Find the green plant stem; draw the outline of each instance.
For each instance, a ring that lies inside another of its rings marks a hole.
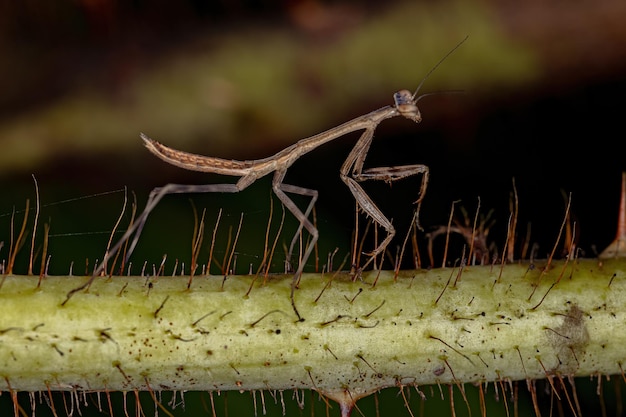
[[[276,276],[264,285],[262,276],[196,277],[187,291],[188,277],[99,277],[86,292],[76,293],[65,306],[61,305],[68,291],[85,282],[86,276],[46,277],[38,289],[39,276],[7,276],[0,289],[0,376],[5,390],[243,390],[304,388],[317,390],[333,398],[358,398],[386,386],[462,383],[621,373],[626,353],[626,260],[554,262],[546,269],[546,263],[480,266],[402,272],[396,280],[392,271],[364,273],[363,281],[351,282],[345,274],[304,274],[295,298],[304,321],[298,323],[290,304],[290,276]]]

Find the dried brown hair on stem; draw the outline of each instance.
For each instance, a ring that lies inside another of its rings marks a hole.
[[[30,205],[30,201],[28,198],[26,201],[26,206],[24,212],[24,217],[21,229],[16,240],[13,239],[14,233],[14,221],[15,209],[13,209],[11,220],[11,234],[9,249],[9,259],[6,271],[5,276],[13,273],[13,269],[15,261],[16,256],[23,243],[23,240],[28,218],[28,214]]]
[[[210,275],[210,270],[213,259],[213,255],[214,251],[216,236],[219,225],[221,218],[222,213],[222,209],[220,208],[217,216],[216,223],[213,230],[211,244],[209,252],[209,255],[207,263],[206,272],[207,275]]]
[[[196,209],[192,202],[192,207],[194,218],[194,226],[192,238],[192,246],[191,259],[190,272],[189,279],[187,285],[187,289],[190,289],[198,264],[197,263],[204,236],[204,222],[206,211],[204,208],[199,223]]]
[[[228,259],[227,263],[225,266],[225,275],[228,275],[234,272],[234,271],[231,271],[231,265],[233,261],[235,254],[236,247],[240,234],[244,215],[242,211],[240,218],[234,240],[230,251],[230,255]],[[233,265],[233,270],[234,270],[234,266]]]
[[[549,268],[556,252],[559,243],[563,234],[565,227],[569,221],[570,217],[571,199],[571,192],[567,198],[565,214],[556,240],[551,253],[550,253],[546,267],[546,269]]]
[[[538,279],[537,283],[533,286],[533,290],[528,298],[529,302],[532,298],[536,290],[539,286],[542,277],[548,272],[562,236],[564,230],[566,225],[569,220],[571,204],[571,192],[567,201],[564,217],[560,227],[558,235],[552,250],[548,258],[547,263],[544,268]],[[532,308],[535,310],[541,303],[541,302]],[[543,297],[541,301],[544,299],[547,294],[547,292]],[[557,283],[555,282],[548,291]]]
[[[28,271],[28,275],[33,275],[33,263],[35,242],[37,225],[39,217],[40,209],[40,205],[39,190],[37,181],[34,175],[32,176],[34,183],[36,198],[36,208],[34,221],[33,228],[33,232],[31,242],[31,249],[30,253]]]
[[[120,250],[116,251],[115,258],[114,256],[113,261],[109,275],[109,277],[112,277],[114,273],[114,267],[117,263],[118,258],[122,257],[121,258],[120,266],[118,272],[119,276],[124,274],[124,268],[126,267],[127,255],[127,251],[129,243],[129,238],[126,238],[121,246]],[[129,223],[128,228],[132,228],[136,217],[137,203],[136,194],[132,191],[133,201],[131,204],[131,210]],[[130,268],[133,262],[128,262],[128,269],[127,273],[129,276],[131,272]],[[127,199],[125,195],[125,205]],[[106,269],[103,273],[106,274]]]
[[[576,232],[576,222],[572,220],[572,214],[569,208],[566,212],[565,225],[565,236],[563,242],[562,256],[573,256],[576,250],[577,244],[578,236]],[[571,201],[571,193],[568,195],[563,192],[563,198],[566,205],[569,206]]]
[[[507,230],[507,238],[505,254],[506,254],[506,259],[510,262],[514,262],[515,243],[517,226],[517,222],[519,213],[519,200],[515,180],[513,177],[512,182],[513,190],[510,197],[509,206],[511,214],[510,221]]]
[[[37,288],[39,288],[45,275],[47,275],[47,264],[46,259],[48,246],[49,236],[50,223],[46,223],[44,226],[44,237],[42,253],[41,260],[40,272],[38,281]]]
[[[358,234],[359,230],[359,210],[358,201],[355,201],[355,224],[353,234],[351,269],[351,272],[355,272],[358,270],[359,254],[362,249],[362,240],[360,245],[359,242]]]
[[[504,246],[503,253],[500,264],[500,268],[498,277],[496,281],[497,284],[501,281],[501,277],[507,260],[507,255],[509,246],[512,242],[512,237],[514,240],[514,235],[512,236],[512,225],[513,221],[514,213],[510,212],[507,224],[507,233]]]
[[[315,272],[319,272],[319,242],[316,240],[313,246],[313,252],[314,260],[315,264],[314,269]],[[311,210],[312,220],[313,218],[313,224],[316,229],[318,228],[317,219],[316,209],[314,205]],[[307,244],[310,244],[311,239],[310,236],[307,239]]]
[[[472,258],[474,254],[474,247],[476,238],[477,226],[481,203],[480,197],[478,197],[478,200],[476,209],[473,223],[472,230],[471,238],[469,243],[470,245],[467,260],[468,258],[468,263],[473,263]]]
[[[115,234],[124,215],[126,209],[127,201],[127,189],[128,188],[124,187],[124,200],[120,214],[112,230],[108,240],[107,245],[104,256],[104,260],[105,264],[104,265],[103,272],[106,276],[107,267],[106,263],[108,256],[107,256],[111,246],[114,234]],[[120,251],[118,251],[112,263],[111,268],[111,274],[112,276]],[[121,270],[123,269],[123,261],[122,263]]]
[[[261,261],[257,270],[257,277],[265,266],[268,261],[269,255],[269,239],[270,235],[273,216],[274,202],[272,197],[270,194],[270,206],[267,224],[265,233],[263,253],[263,257]],[[267,276],[267,270],[270,268],[266,268],[266,278]],[[283,211],[284,214],[284,208]]]
[[[453,222],[455,204],[461,200],[457,200],[452,202],[450,213],[447,226],[446,229],[446,238],[443,258],[442,263],[442,267],[446,267],[448,248],[449,250],[449,242],[452,220]]]
[[[278,243],[279,237],[282,231],[284,224],[286,212],[283,206],[282,208],[282,212],[280,225],[273,242],[265,270],[264,277],[264,283],[266,283],[269,275],[270,268]]]
[[[245,295],[249,296],[258,277],[262,271],[264,276],[263,285],[266,284],[269,277],[270,269],[281,232],[284,225],[285,215],[285,209],[283,205],[281,219],[278,230],[272,244],[271,249],[269,247],[269,238],[271,230],[271,226],[273,215],[274,202],[272,197],[270,195],[270,212],[268,218],[268,222],[265,235],[263,257],[255,275]]]
[[[149,392],[152,399],[155,405],[155,414],[158,414],[158,409],[159,409],[164,412],[167,416],[171,417],[175,416],[165,408],[157,398],[156,394],[150,385],[147,377],[144,378],[144,379]],[[139,401],[139,398],[137,398],[137,401]]]
[[[404,240],[403,241],[402,245],[397,258],[395,262],[394,271],[394,280],[396,280],[400,271],[402,263],[402,259],[409,239],[414,231],[414,227],[417,223],[418,217],[418,213],[415,209],[413,217]]]
[[[355,244],[353,260],[351,267],[351,272],[355,278],[360,274],[361,270],[360,266],[361,260],[361,254],[363,254],[363,246],[364,248],[366,238],[369,232],[371,226],[373,222],[369,218],[368,221],[363,232],[363,235],[360,240],[358,246]],[[356,243],[358,235],[358,221],[355,230],[355,243]],[[358,219],[358,211],[357,212],[357,221]],[[358,205],[356,209],[358,210]]]
[[[340,272],[343,267],[347,261],[349,254],[346,254],[340,266],[337,270],[331,277],[324,286],[318,296],[314,299],[314,303],[317,303],[327,288],[329,288],[334,279]]]
[[[450,235],[453,233],[460,235],[470,247],[470,253],[467,257],[466,263],[472,265],[477,263],[482,266],[487,263],[489,259],[491,245],[487,242],[490,230],[494,223],[491,217],[493,211],[491,210],[484,215],[480,215],[480,199],[479,201],[473,223],[470,220],[467,211],[462,207],[460,208],[462,215],[462,221],[453,215],[454,209],[454,201],[451,211],[448,225],[438,227],[431,232],[427,234],[428,242],[428,251],[431,264],[434,264],[433,247],[435,238],[445,234],[446,238],[444,252],[444,262],[447,262],[447,257],[450,241]]]

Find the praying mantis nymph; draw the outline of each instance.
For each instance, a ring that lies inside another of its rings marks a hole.
[[[298,320],[302,320],[295,303],[295,290],[306,263],[319,237],[318,230],[308,218],[318,197],[318,191],[284,183],[288,168],[302,156],[324,144],[351,132],[364,130],[340,169],[340,177],[348,187],[362,211],[386,231],[387,235],[369,254],[369,258],[361,268],[365,268],[378,255],[385,250],[395,234],[394,226],[358,183],[373,179],[390,182],[419,174],[423,175],[418,198],[415,202],[418,214],[428,184],[429,168],[423,164],[367,168],[363,167],[375,130],[382,121],[399,115],[419,124],[422,119],[417,103],[422,98],[436,93],[417,95],[423,83],[438,66],[468,38],[466,37],[443,57],[426,75],[412,94],[409,90],[400,90],[393,95],[394,103],[356,118],[318,134],[305,138],[269,157],[255,160],[238,161],[200,155],[177,150],[166,146],[142,133],[141,137],[147,149],[165,162],[188,170],[240,177],[236,183],[191,185],[171,184],[153,189],[149,196],[146,206],[135,222],[108,252],[87,283],[69,292],[64,303],[76,292],[86,288],[105,268],[108,260],[135,234],[126,253],[126,261],[131,256],[148,216],[162,198],[168,194],[193,193],[235,193],[243,190],[260,178],[273,172],[272,191],[299,222],[299,227],[291,242],[287,257],[289,262],[294,247],[303,228],[311,235],[300,259],[291,284],[291,304]],[[293,201],[287,193],[311,197],[307,207],[303,212]]]

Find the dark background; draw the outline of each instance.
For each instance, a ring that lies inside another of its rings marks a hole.
[[[141,131],[171,147],[207,155],[238,159],[264,158],[301,139],[392,102],[392,93],[402,88],[414,89],[427,72],[468,34],[470,38],[425,81],[422,92],[463,90],[463,94],[443,94],[426,97],[419,103],[424,119],[420,126],[399,118],[380,125],[366,163],[368,167],[422,163],[430,166],[431,178],[420,218],[426,232],[447,223],[452,202],[466,208],[471,219],[480,196],[482,214],[493,211],[489,240],[501,251],[504,243],[514,178],[519,200],[518,234],[523,235],[531,224],[531,242],[538,245],[537,257],[547,257],[555,243],[565,213],[566,197],[570,192],[578,246],[590,258],[609,244],[615,234],[621,174],[624,170],[622,105],[626,90],[626,4],[617,0],[566,2],[386,2],[295,1],[273,2],[117,2],[113,0],[78,0],[49,2],[6,2],[0,6],[0,164],[0,239],[5,241],[0,257],[7,258],[12,213],[15,208],[15,224],[21,225],[26,198],[35,203],[34,175],[38,183],[41,208],[37,242],[42,242],[42,223],[50,223],[50,274],[81,271],[101,256],[124,201],[124,187],[135,193],[141,209],[151,188],[168,183],[201,183],[233,180],[169,167],[143,149],[138,135]],[[192,203],[200,211],[207,209],[207,237],[212,232],[218,209],[223,209],[216,248],[218,258],[226,255],[229,228],[236,230],[242,212],[244,221],[238,247],[237,273],[259,265],[270,208],[270,181],[266,178],[238,195],[170,196],[152,214],[134,257],[134,263],[159,263],[166,252],[170,270],[177,258],[189,264],[193,220]],[[320,235],[320,263],[337,246],[335,265],[349,252],[354,223],[354,201],[339,177],[339,169],[359,135],[353,134],[337,140],[304,157],[289,170],[286,182],[319,190],[317,218]],[[393,184],[365,184],[368,191],[394,223],[399,235],[390,248],[400,243],[409,225],[420,182],[417,177]],[[288,214],[280,243],[289,242],[296,225]],[[29,251],[22,250],[15,271],[24,273]],[[273,232],[280,220],[280,207],[275,200]],[[282,259],[276,257],[273,270],[282,270]],[[456,246],[449,259],[460,257],[460,246]],[[427,240],[421,233],[418,238],[423,252]]]

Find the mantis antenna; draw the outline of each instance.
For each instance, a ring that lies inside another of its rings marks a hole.
[[[416,98],[417,95],[421,88],[423,84],[436,69],[453,53],[470,37],[467,34],[463,40],[462,40],[442,57],[428,72],[423,78],[416,89],[412,96],[416,103],[422,98],[426,96],[435,94],[437,93],[430,93],[424,94]]]

